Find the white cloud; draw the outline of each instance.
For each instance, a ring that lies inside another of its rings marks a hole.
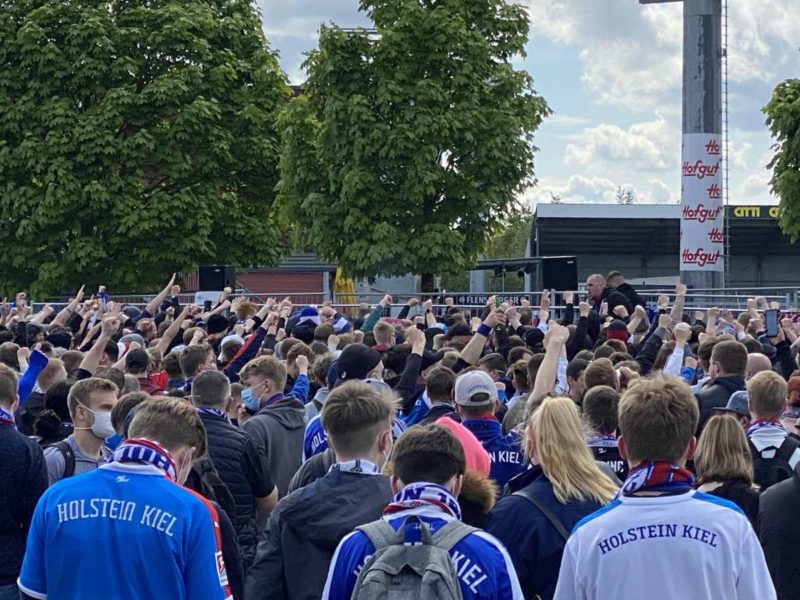
[[[564,157],[565,164],[583,167],[621,168],[628,173],[632,168],[648,172],[657,171],[664,171],[679,164],[675,153],[679,151],[680,137],[673,123],[668,123],[664,117],[658,114],[656,120],[634,124],[626,130],[616,125],[604,123],[594,127],[584,129],[582,133],[572,137],[573,141],[566,146]]]

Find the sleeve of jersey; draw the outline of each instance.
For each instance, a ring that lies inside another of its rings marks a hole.
[[[554,600],[576,600],[583,599],[584,595],[579,592],[579,583],[577,565],[574,554],[575,546],[574,540],[570,540],[573,542],[568,541],[563,554],[556,588],[554,596]]]
[[[299,375],[296,380],[292,389],[289,394],[300,400],[302,402],[306,404],[310,387],[308,377],[305,375]]]
[[[737,600],[775,600],[776,592],[767,567],[763,551],[754,531],[747,521],[742,518],[744,531],[742,544],[739,556],[741,561],[736,583],[737,595]]]
[[[374,548],[365,535],[358,531],[354,531],[341,540],[335,552],[330,565],[328,575],[322,595],[322,600],[349,600],[355,587],[359,572],[368,558],[373,553]]]
[[[222,553],[221,534],[216,509],[200,496],[193,494],[201,502],[195,504],[190,527],[186,533],[187,537],[182,544],[186,554],[184,577],[187,598],[206,598],[210,600],[228,600],[232,599]]]
[[[19,589],[29,596],[41,600],[47,597],[45,562],[45,549],[46,545],[45,536],[47,530],[46,511],[45,505],[47,497],[43,496],[35,510],[28,534],[26,550],[18,582]]]
[[[493,598],[507,598],[511,600],[525,600],[514,566],[508,553],[503,545],[491,535],[482,531],[479,531],[471,535],[477,536],[490,545],[494,551],[488,548],[479,553],[480,560],[491,562],[492,569],[495,591]],[[477,597],[485,597],[477,591],[480,581],[474,581],[471,587],[468,581],[462,581],[462,592],[466,592],[464,585]]]

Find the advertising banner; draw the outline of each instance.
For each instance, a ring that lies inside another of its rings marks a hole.
[[[721,136],[717,134],[693,134],[683,134],[682,157],[682,173],[680,245],[680,271],[704,271],[711,272],[724,270],[724,213],[722,187],[722,151]]]

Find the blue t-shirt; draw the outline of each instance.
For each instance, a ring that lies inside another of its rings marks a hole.
[[[513,431],[503,436],[501,424],[495,419],[467,419],[462,421],[462,425],[475,435],[489,454],[491,462],[489,477],[494,480],[501,489],[509,480],[527,469],[527,463],[521,445],[521,437]]]
[[[309,421],[305,429],[303,445],[303,463],[316,454],[324,452],[328,447],[327,435],[323,428],[320,414]]]
[[[28,536],[27,549],[18,583],[21,590],[30,596],[51,600],[156,598],[166,600],[222,600],[230,597],[221,549],[217,516],[213,507],[199,496],[168,479],[160,469],[148,464],[110,463],[92,472],[62,480],[48,489],[37,504]]]

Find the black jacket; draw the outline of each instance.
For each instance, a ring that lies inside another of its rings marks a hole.
[[[754,530],[758,531],[758,518],[760,494],[758,490],[740,480],[731,480],[726,482],[707,493],[732,501],[743,510],[753,526]]]
[[[700,415],[698,426],[698,433],[702,430],[706,422],[711,415],[713,408],[721,408],[726,406],[730,397],[734,392],[744,390],[745,388],[745,381],[743,375],[731,375],[733,376],[718,377],[713,380],[705,388],[695,395],[699,405]]]
[[[614,288],[618,292],[624,295],[632,306],[634,307],[638,305],[643,307],[647,307],[645,301],[640,297],[636,291],[629,283],[624,283]]]
[[[526,499],[515,495],[510,495],[501,499],[491,511],[486,524],[486,532],[498,538],[507,549],[515,568],[525,597],[532,598],[538,594],[544,599],[553,598],[563,552],[566,542],[544,515]],[[572,500],[566,504],[561,504],[555,496],[552,485],[540,468],[534,467],[510,481],[507,487],[511,491],[526,483],[523,487],[551,511],[567,531],[571,531],[577,522],[602,507],[597,502],[586,500]]]
[[[284,397],[275,403],[261,408],[257,414],[246,421],[242,427],[250,436],[257,449],[266,459],[269,471],[278,490],[279,499],[286,495],[289,483],[301,465],[305,424],[305,410],[303,404],[294,397]]]
[[[35,421],[41,414],[45,408],[44,402],[45,398],[43,393],[34,391],[30,393],[23,406],[17,412],[15,420],[19,431],[26,436],[30,436],[34,434],[33,426]]]
[[[256,559],[248,572],[245,587],[246,599],[253,600],[279,598],[283,600],[315,600],[321,597],[332,557],[339,542],[357,526],[379,519],[383,509],[391,500],[392,495],[388,477],[381,475],[364,475],[334,470],[323,477],[298,490],[281,500],[270,516],[265,540],[259,544]]]
[[[232,495],[235,506],[235,526],[241,548],[243,561],[247,567],[253,561],[258,540],[254,497],[267,497],[275,487],[270,475],[265,457],[258,452],[249,435],[231,424],[226,418],[200,412],[200,417],[205,427],[208,441],[208,452],[220,478],[224,483]]]
[[[301,466],[292,478],[288,487],[287,495],[325,476],[336,461],[335,455],[331,449],[327,448],[324,452],[320,453],[314,455],[305,462]]]
[[[48,487],[47,470],[42,451],[36,443],[8,425],[0,425],[0,500],[0,586],[15,583],[19,574],[25,550],[27,535],[34,509],[40,497]]]
[[[772,486],[760,496],[758,523],[759,527],[759,536],[764,552],[767,564],[775,586],[779,600],[795,600],[800,589],[800,553],[796,550],[800,536],[800,521],[796,517],[800,512],[800,463],[795,468],[793,477]]]

